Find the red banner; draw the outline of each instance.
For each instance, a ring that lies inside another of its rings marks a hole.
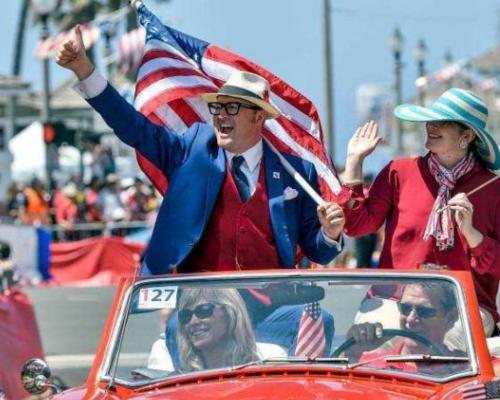
[[[112,237],[101,237],[73,242],[51,243],[51,255],[50,272],[56,284],[67,286],[97,286],[116,285],[121,276],[132,275],[141,255],[145,248],[145,244],[126,241],[122,238]]]
[[[27,295],[17,290],[8,291],[0,297],[0,393],[4,392],[6,397],[10,400],[19,400],[29,396],[22,386],[20,376],[21,370],[24,363],[31,358],[44,358],[42,345],[31,300]]]

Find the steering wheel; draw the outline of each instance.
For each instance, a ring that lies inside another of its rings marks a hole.
[[[393,336],[399,336],[409,338],[414,340],[423,344],[427,347],[436,355],[444,355],[443,350],[428,339],[421,335],[417,333],[408,330],[398,329],[383,329],[382,337]],[[332,353],[330,357],[335,358],[339,357],[340,354],[351,347],[356,343],[355,339],[352,337],[345,341]]]

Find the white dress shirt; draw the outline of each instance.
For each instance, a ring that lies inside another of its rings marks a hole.
[[[74,84],[72,87],[79,95],[85,99],[90,99],[95,97],[102,93],[105,89],[107,84],[107,80],[103,76],[96,68],[91,75],[85,79]]]
[[[235,156],[239,155],[243,156],[245,161],[241,164],[241,170],[247,178],[249,184],[250,192],[250,197],[254,194],[256,189],[256,185],[259,178],[260,165],[261,163],[263,152],[263,148],[262,139],[259,142],[249,149],[244,152],[240,154],[233,153],[225,150],[226,157],[228,161],[229,167],[231,170],[232,166],[232,160]]]

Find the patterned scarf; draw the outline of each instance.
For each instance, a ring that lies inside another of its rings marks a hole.
[[[451,197],[450,193],[454,188],[458,179],[470,171],[474,168],[475,161],[474,156],[471,151],[468,156],[463,158],[452,170],[449,170],[440,163],[436,155],[431,153],[429,160],[429,167],[432,174],[440,186],[431,214],[429,218],[423,238],[427,241],[431,235],[436,239],[436,245],[439,251],[444,251],[453,247],[454,243],[454,226],[452,218],[452,210],[448,208],[439,214],[437,211],[446,206]]]

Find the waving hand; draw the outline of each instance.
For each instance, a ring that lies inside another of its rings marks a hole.
[[[378,125],[374,121],[370,121],[370,122],[358,128],[350,140],[348,144],[348,148],[347,155],[348,157],[352,156],[357,158],[364,159],[373,152],[379,143],[383,139],[377,135],[378,131]]]
[[[346,165],[344,176],[344,181],[347,182],[361,181],[363,177],[362,168],[364,159],[373,152],[382,139],[381,137],[377,135],[378,131],[378,126],[373,120],[357,129],[348,144],[347,152]]]

